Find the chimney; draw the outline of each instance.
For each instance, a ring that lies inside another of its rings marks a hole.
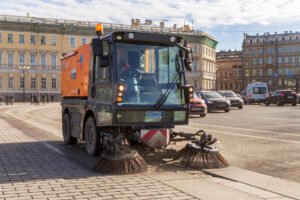
[[[163,28],[164,28],[164,22],[160,22],[160,27]]]
[[[131,21],[131,25],[134,26],[135,25],[135,21],[132,17]]]
[[[256,36],[259,36],[259,33],[256,33]]]
[[[30,14],[31,13],[27,12],[27,18],[30,18]]]
[[[145,25],[152,25],[152,20],[150,20],[146,19],[145,21]]]
[[[177,24],[174,24],[173,27],[173,29],[176,29],[177,28]]]
[[[136,26],[140,26],[141,24],[140,23],[140,19],[136,19]]]

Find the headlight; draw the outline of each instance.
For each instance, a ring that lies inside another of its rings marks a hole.
[[[207,100],[208,105],[209,104],[213,104],[213,102],[209,100]]]
[[[231,104],[229,99],[228,99],[225,101],[229,104]]]
[[[201,104],[205,104],[205,101],[203,99],[199,102],[201,102]]]

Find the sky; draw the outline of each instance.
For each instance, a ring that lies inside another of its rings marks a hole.
[[[233,49],[242,50],[243,32],[251,35],[262,34],[266,32],[274,33],[275,32],[282,33],[285,31],[300,31],[300,0],[147,0],[47,0],[0,0],[1,5],[0,10],[0,14],[5,15],[12,15],[25,16],[28,12],[33,17],[40,17],[99,22],[112,23],[131,24],[131,18],[140,19],[142,23],[146,19],[151,19],[156,25],[161,21],[165,21],[165,27],[172,27],[175,23],[179,28],[188,23],[195,30],[200,30],[206,32],[211,35],[218,41],[217,50],[224,50]]]

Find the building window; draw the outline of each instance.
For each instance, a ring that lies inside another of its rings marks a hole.
[[[292,64],[295,64],[295,56],[292,56],[291,58],[292,60],[291,59]]]
[[[13,34],[8,34],[8,43],[13,43]]]
[[[56,89],[56,78],[52,78],[52,89]]]
[[[300,63],[300,55],[298,58],[298,63]],[[0,58],[1,60],[1,56]],[[0,64],[1,64],[1,63],[0,62]],[[299,69],[300,69],[300,68],[299,67]]]
[[[196,45],[194,45],[194,51],[193,49],[194,52],[192,53],[198,53],[198,46]]]
[[[9,76],[11,77],[8,77],[8,88],[14,88],[14,82],[13,77]]]
[[[40,58],[41,60],[41,66],[45,67],[46,65],[46,54],[41,54]]]
[[[256,76],[256,69],[253,69],[252,74],[254,76]]]
[[[274,53],[274,49],[272,48],[268,48],[267,50],[266,48],[266,53],[269,54],[273,54]]]
[[[248,77],[249,77],[249,70],[247,68],[245,71],[245,76]]]
[[[196,61],[194,61],[194,71],[197,71],[198,69],[198,62]]]
[[[263,69],[259,69],[259,76],[262,76],[263,74]]]
[[[245,54],[249,54],[249,50],[247,50],[246,49]]]
[[[282,62],[282,58],[280,57],[278,57],[278,64],[281,64]]]
[[[198,87],[197,80],[194,80],[194,89],[197,89]]]
[[[268,69],[268,70],[267,73],[268,71],[268,76],[272,76],[272,69]]]
[[[256,54],[256,50],[254,48],[252,51],[253,56],[254,55]]]
[[[278,70],[278,74],[282,75],[280,74],[282,74],[282,69],[280,67]]]
[[[2,53],[0,51],[0,66],[2,63]],[[300,60],[300,57],[299,58]]]
[[[47,78],[43,77],[41,79],[41,87],[42,89],[46,89],[46,79]]]
[[[14,63],[14,54],[10,52],[8,53],[7,54],[7,64],[9,65],[13,65]]]
[[[272,57],[268,57],[267,62],[267,64],[272,64]]]
[[[56,37],[51,37],[50,40],[50,44],[52,45],[56,45]]]
[[[2,77],[0,75],[0,88],[2,88]]]
[[[25,42],[24,35],[19,35],[19,42],[20,44],[24,44]]]
[[[284,63],[287,64],[288,62],[288,57],[283,57],[285,58]]]
[[[260,65],[263,64],[263,60],[261,56],[259,59],[259,63]]]
[[[30,44],[35,44],[36,42],[35,36],[33,35],[31,35],[30,38]]]
[[[31,87],[32,89],[36,88],[36,81],[35,77],[32,77],[31,80]]]
[[[252,64],[255,65],[256,65],[256,58],[252,58]]]
[[[20,77],[20,88],[24,88],[25,86],[25,77]]]
[[[46,36],[41,36],[41,45],[46,45]]]
[[[259,54],[263,54],[263,51],[260,47],[259,52]]]
[[[87,39],[86,38],[82,38],[81,41],[82,46],[83,44],[87,44]]]
[[[69,41],[69,46],[71,47],[75,47],[76,45],[76,43],[75,38],[70,38]]]
[[[288,47],[285,47],[284,50],[285,53],[288,53]]]
[[[298,48],[298,52],[300,52],[300,45]]]
[[[0,42],[2,42],[2,34],[0,32]]]
[[[281,48],[277,48],[277,52],[279,53],[283,52],[281,50]]]
[[[30,65],[36,65],[36,54],[30,54]]]
[[[24,53],[20,53],[19,56],[19,65],[25,65],[25,54]]]
[[[57,58],[56,60],[56,55],[51,55],[51,66],[56,66],[56,62]]]
[[[295,52],[295,50],[296,52],[295,47],[291,47],[291,52]]]

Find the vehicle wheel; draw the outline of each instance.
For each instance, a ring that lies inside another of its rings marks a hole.
[[[242,105],[237,108],[241,109],[243,108],[243,105]]]
[[[292,103],[292,106],[296,106],[298,104],[296,103]]]
[[[282,106],[282,103],[281,105],[280,100],[277,100],[276,104],[278,105],[276,106]]]
[[[269,106],[270,102],[266,100],[265,103],[266,106]]]
[[[76,138],[72,136],[71,135],[71,122],[70,118],[69,113],[65,113],[63,117],[62,124],[64,144],[69,145],[76,144],[77,142],[77,138]]]
[[[252,104],[252,100],[249,100],[249,104]]]
[[[230,109],[226,109],[223,111],[228,112],[230,111]]]
[[[205,117],[207,115],[205,114],[200,114],[200,117]]]
[[[85,147],[88,154],[92,156],[96,156],[100,154],[100,135],[97,131],[97,130],[94,118],[89,116],[85,123],[84,129]]]

